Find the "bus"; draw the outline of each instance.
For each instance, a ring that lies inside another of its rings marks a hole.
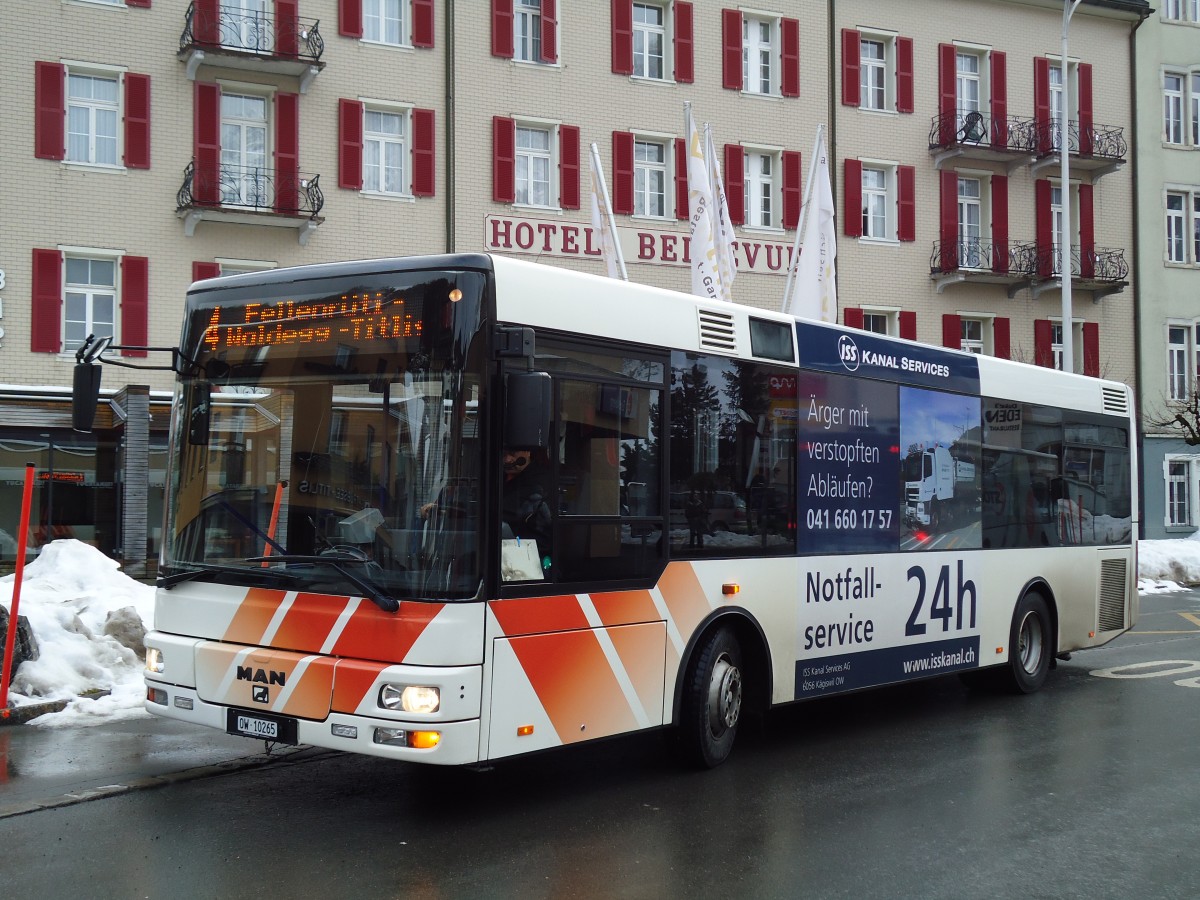
[[[1040,689],[1060,657],[1108,642],[1136,623],[1136,445],[1131,392],[1127,386],[495,255],[456,254],[313,265],[213,278],[190,286],[179,348],[164,529],[153,629],[146,637],[146,708],[154,714],[268,742],[309,745],[430,764],[485,766],[508,757],[642,730],[670,728],[683,758],[708,768],[727,759],[743,719],[783,704],[948,674],[1026,694]],[[939,446],[970,465],[955,481],[954,515],[912,515],[910,461]],[[77,383],[96,391],[103,346],[81,349]]]

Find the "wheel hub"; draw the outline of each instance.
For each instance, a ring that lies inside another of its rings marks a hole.
[[[742,701],[742,679],[739,668],[734,666],[726,655],[722,655],[715,663],[709,687],[708,707],[710,729],[714,735],[719,735],[736,726],[739,718]]]

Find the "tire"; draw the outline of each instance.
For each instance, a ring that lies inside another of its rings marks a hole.
[[[1044,685],[1050,668],[1053,655],[1052,643],[1053,633],[1047,603],[1041,595],[1030,592],[1022,597],[1015,610],[1010,630],[1009,661],[1004,670],[1005,687],[1014,693],[1027,694],[1036,692]]]
[[[726,760],[731,752],[738,730],[744,699],[741,648],[733,632],[722,626],[712,633],[697,653],[689,669],[682,699],[679,732],[680,749],[685,760],[702,768],[713,768]]]

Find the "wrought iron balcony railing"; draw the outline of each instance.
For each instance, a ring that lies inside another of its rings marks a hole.
[[[1071,245],[1070,250],[1070,268],[1072,277],[1086,282],[1103,283],[1122,283],[1128,276],[1129,268],[1122,249],[1095,247],[1087,248],[1087,252],[1077,245]],[[1057,278],[1062,272],[1062,255],[1060,246],[1042,246],[1037,249],[1036,275],[1041,278]]]
[[[220,7],[215,15],[199,9],[193,0],[185,15],[185,26],[180,39],[180,50],[187,50],[194,47],[224,48],[228,50],[248,52],[263,56],[319,62],[324,49],[324,42],[319,30],[319,20],[290,16],[278,16],[273,13]]]
[[[1077,120],[1067,120],[1067,145],[1069,153],[1085,157],[1092,157],[1115,161],[1124,159],[1129,149],[1121,127],[1095,124],[1082,128]],[[1057,153],[1061,145],[1062,128],[1058,121],[1036,123],[1037,142],[1036,150],[1041,154]]]
[[[931,274],[937,274],[965,270],[1017,279],[1031,278],[1037,274],[1037,245],[1030,243],[1010,242],[998,243],[975,240],[935,241],[930,259]]]
[[[979,111],[960,111],[952,113],[941,113],[933,118],[929,135],[929,146],[931,150],[957,147],[968,148],[975,147],[1022,154],[1028,154],[1037,152],[1038,133],[1033,120],[1010,116],[997,118]]]
[[[292,172],[277,172],[265,168],[222,165],[213,172],[198,171],[193,159],[185,169],[183,182],[177,194],[177,212],[198,207],[219,208],[242,211],[269,212],[287,216],[316,218],[323,207],[324,197],[319,185],[319,176]]]

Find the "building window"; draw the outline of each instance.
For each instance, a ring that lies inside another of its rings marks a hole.
[[[1171,400],[1179,401],[1187,399],[1190,393],[1190,374],[1188,364],[1189,356],[1189,340],[1193,330],[1191,326],[1172,325],[1168,326],[1167,359],[1169,396]]]
[[[1164,78],[1163,100],[1164,130],[1164,142],[1174,144],[1183,144],[1184,114],[1184,78],[1181,74],[1165,73]]]
[[[883,335],[897,336],[892,326],[898,318],[894,312],[874,312],[864,309],[862,330]]]
[[[99,337],[115,337],[116,287],[116,260],[112,258],[95,258],[67,257],[65,261],[64,328],[63,352],[71,352],[80,347],[87,336],[93,334]]]
[[[634,215],[661,218],[667,217],[667,185],[669,181],[668,162],[669,156],[666,144],[658,141],[642,140],[635,140],[634,183]]]
[[[972,113],[980,113],[982,108],[981,73],[981,59],[978,54],[957,50],[956,55],[956,106],[957,112],[956,129],[961,131],[968,116]],[[975,136],[973,140],[979,140],[982,136]],[[966,139],[971,140],[972,136],[968,134]]]
[[[1191,139],[1193,147],[1200,147],[1200,72],[1191,74],[1190,97]]]
[[[514,8],[514,59],[527,62],[538,62],[541,58],[541,0],[516,0]]]
[[[860,108],[875,110],[884,110],[888,108],[887,85],[887,45],[883,40],[863,37],[860,41]]]
[[[223,47],[260,52],[272,52],[274,48],[274,24],[269,17],[270,10],[267,0],[222,0],[219,13],[220,41]]]
[[[666,66],[665,51],[667,43],[666,20],[666,10],[661,6],[656,4],[634,3],[633,8],[633,76],[659,80],[665,79]]]
[[[1176,264],[1200,264],[1200,190],[1195,191],[1168,191],[1166,195],[1166,251],[1165,256],[1166,262]]]
[[[267,103],[266,97],[222,92],[220,101],[221,119],[221,167],[220,172],[221,200],[222,204],[258,207],[270,206],[268,186]]]
[[[982,264],[983,253],[982,248],[982,182],[980,178],[959,176],[958,181],[958,236],[959,266],[965,268],[979,268]]]
[[[117,78],[76,72],[67,72],[67,135],[66,160],[73,162],[115,166],[119,164],[118,130],[119,114],[119,83]]]
[[[518,125],[516,129],[516,156],[515,163],[516,185],[515,203],[535,206],[552,207],[552,149],[551,130]]]
[[[877,239],[891,239],[895,236],[894,229],[889,222],[889,211],[893,205],[889,197],[889,170],[864,165],[862,171],[863,211],[863,237]]]
[[[748,16],[743,17],[743,88],[746,92],[767,95],[776,93],[775,87],[776,83],[772,60],[776,53],[774,21]]]
[[[985,353],[984,337],[985,333],[985,322],[981,319],[974,319],[963,317],[961,321],[961,339],[960,350],[981,355]]]
[[[750,227],[767,228],[780,228],[781,224],[779,213],[778,154],[765,151],[757,151],[747,148],[744,154],[744,175],[746,214],[745,224]]]
[[[404,113],[373,110],[367,109],[364,114],[363,159],[363,191],[406,196],[410,192],[406,175],[407,145],[407,118]]]
[[[373,42],[399,46],[403,44],[405,32],[404,21],[404,12],[405,0],[362,0],[363,32],[363,40]]]
[[[1163,0],[1161,7],[1163,19],[1170,21],[1200,23],[1200,0]]]
[[[1189,460],[1166,459],[1166,473],[1166,526],[1187,526],[1192,524],[1190,495],[1192,478],[1190,471],[1192,467]]]

